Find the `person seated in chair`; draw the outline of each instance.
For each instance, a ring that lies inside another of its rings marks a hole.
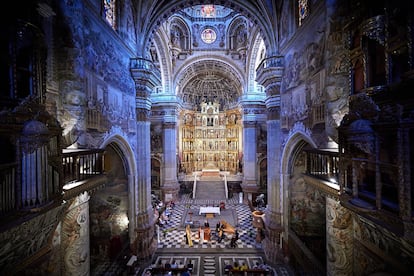
[[[183,272],[182,271],[180,275],[183,276],[191,276],[191,275],[188,269],[186,268]]]
[[[225,275],[229,275],[231,270],[233,269],[233,266],[229,263],[231,262],[225,261],[225,265],[224,270]]]
[[[240,271],[245,271],[249,269],[249,267],[244,261],[240,267]]]
[[[187,265],[187,269],[189,273],[190,271],[190,274],[193,270],[193,265],[191,260],[190,259],[188,264]]]

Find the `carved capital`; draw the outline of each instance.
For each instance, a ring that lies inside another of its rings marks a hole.
[[[149,60],[142,58],[134,58],[130,60],[130,69],[131,75],[135,83],[135,86],[137,91],[137,95],[144,97],[148,97],[150,92],[156,87],[161,84],[160,72],[158,68]]]
[[[142,108],[137,108],[136,111],[136,120],[139,121],[149,121],[150,113],[150,111],[146,109]]]
[[[166,129],[175,129],[176,125],[176,123],[174,122],[163,122],[163,128]]]
[[[268,108],[267,117],[268,120],[280,120],[280,107],[270,107],[272,108]]]
[[[243,127],[246,128],[252,128],[256,127],[257,121],[253,120],[247,120],[243,121]]]
[[[265,87],[267,95],[275,95],[280,93],[280,86],[283,73],[284,69],[284,56],[273,56],[267,58],[262,61],[257,70],[257,76],[256,81]]]

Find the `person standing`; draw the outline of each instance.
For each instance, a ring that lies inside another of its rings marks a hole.
[[[224,232],[222,228],[220,227],[218,234],[218,243],[222,243],[221,242],[224,238]]]

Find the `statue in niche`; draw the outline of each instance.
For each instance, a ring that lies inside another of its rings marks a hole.
[[[177,30],[172,30],[171,33],[171,42],[173,46],[181,46],[179,45],[180,41],[180,32]]]
[[[244,27],[244,26],[240,28],[237,34],[237,43],[238,47],[242,47],[246,45],[247,41],[247,32],[245,28]]]

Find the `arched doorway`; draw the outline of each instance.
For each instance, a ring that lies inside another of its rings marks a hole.
[[[128,197],[128,177],[126,166],[119,148],[115,143],[111,143],[105,149],[105,171],[108,177],[108,181],[105,186],[93,193],[90,200],[90,237],[91,273],[98,272],[101,266],[105,265],[105,263],[112,262],[120,259],[129,254],[129,245],[130,245],[128,228],[129,224],[128,215],[129,202]]]

